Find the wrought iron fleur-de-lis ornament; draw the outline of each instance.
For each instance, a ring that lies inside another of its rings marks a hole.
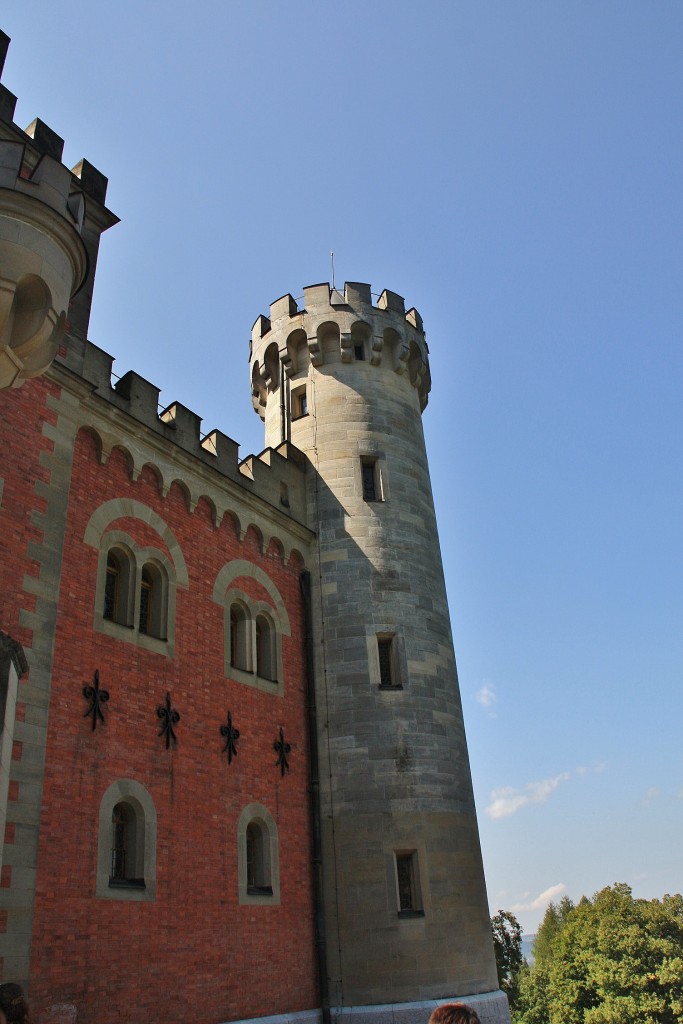
[[[222,752],[227,752],[228,756],[228,764],[232,763],[233,756],[237,756],[236,742],[239,738],[240,734],[239,730],[233,727],[232,715],[229,711],[227,725],[220,725],[220,731],[221,735],[226,738],[226,742]]]
[[[167,750],[169,749],[171,740],[176,744],[177,738],[173,728],[180,720],[180,715],[176,709],[172,709],[170,693],[166,693],[165,704],[157,707],[157,715],[162,721],[162,727],[158,735],[165,736],[165,745]]]
[[[286,755],[291,752],[291,745],[285,741],[284,736],[283,727],[280,727],[279,734],[279,739],[273,743],[274,750],[279,754],[275,765],[280,768],[282,777],[289,771],[289,764]]]
[[[92,717],[92,731],[95,731],[98,719],[103,725],[105,721],[101,706],[109,700],[110,694],[106,689],[100,688],[99,679],[99,670],[95,670],[94,674],[93,685],[86,685],[83,689],[83,694],[86,699],[90,701],[90,705],[82,717]]]

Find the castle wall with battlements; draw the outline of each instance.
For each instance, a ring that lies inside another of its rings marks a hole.
[[[135,417],[124,407],[131,399],[103,398],[62,362],[42,377],[4,394],[0,414],[3,454],[0,510],[2,627],[23,645],[30,667],[18,684],[0,895],[0,950],[3,978],[26,983],[36,1009],[63,1002],[77,1006],[79,1022],[119,1021],[122,1004],[142,1019],[182,1020],[215,1021],[265,1015],[275,1006],[295,1012],[317,1003],[314,961],[302,609],[299,583],[311,532],[268,498],[280,493],[282,456],[271,453],[277,468],[255,459],[267,480],[260,496],[253,475],[226,461],[223,471],[175,440],[173,428],[160,419],[158,430],[141,422],[158,410],[137,408]],[[155,864],[144,876],[145,889],[110,887],[110,864],[101,865],[102,804],[114,786],[125,796],[130,782],[145,791],[155,817]],[[171,587],[163,636],[140,632],[139,608],[126,623],[103,616],[102,575],[112,544],[164,569]],[[266,615],[277,631],[281,650],[270,679],[230,666],[230,608],[233,601]],[[251,897],[241,892],[240,822],[250,807],[255,818],[267,813],[277,838],[277,890]],[[179,718],[167,750],[159,714],[168,695]],[[94,685],[109,694],[93,724],[84,690]],[[228,716],[238,733],[231,756],[225,748]],[[286,771],[277,763],[280,729],[288,746]]]

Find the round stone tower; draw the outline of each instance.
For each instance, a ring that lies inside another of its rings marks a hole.
[[[320,772],[324,905],[330,1004],[381,1014],[397,1004],[467,996],[488,1021],[509,1021],[506,999],[498,989],[472,787],[438,537],[421,418],[430,388],[428,352],[420,316],[395,293],[383,291],[374,305],[368,284],[346,283],[343,294],[325,283],[304,288],[303,309],[287,294],[254,324],[250,368],[254,405],[265,422],[266,444],[274,448],[291,441],[308,459],[308,524],[317,534],[311,573]],[[407,1015],[425,1024],[425,1006]]]
[[[81,236],[85,203],[82,193],[74,191],[72,173],[57,160],[44,154],[33,168],[26,160],[27,145],[3,139],[0,143],[0,388],[20,386],[25,380],[42,374],[53,360],[65,332],[67,312],[72,295],[82,284],[88,268],[87,251]]]

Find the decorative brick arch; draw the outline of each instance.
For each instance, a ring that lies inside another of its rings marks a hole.
[[[232,582],[239,577],[251,578],[261,585],[268,593],[274,605],[274,611],[279,619],[278,628],[283,635],[290,636],[291,632],[289,617],[281,596],[274,583],[261,568],[246,560],[240,559],[235,559],[226,564],[219,572],[213,590],[213,601],[224,607],[227,592]]]
[[[99,555],[94,606],[93,627],[97,631],[162,655],[172,658],[175,652],[175,622],[176,590],[178,586],[188,589],[189,581],[186,562],[179,544],[172,530],[154,510],[133,499],[121,498],[104,502],[91,516],[84,533],[84,542],[98,550]],[[105,613],[105,588],[108,570],[108,557],[113,548],[126,554],[127,565],[126,584],[128,591],[122,604],[127,613],[112,618]],[[143,630],[140,620],[141,587],[143,571],[150,563],[155,563],[158,570],[156,600],[159,604],[155,613],[156,625],[154,631]],[[126,531],[107,528],[121,518],[135,519],[154,529],[169,553],[170,558],[159,548],[139,545]]]
[[[137,519],[148,525],[158,533],[168,550],[174,565],[177,585],[187,588],[189,584],[186,562],[179,544],[173,532],[163,519],[150,507],[133,499],[112,499],[102,504],[92,515],[86,527],[84,535],[84,542],[97,550],[101,547],[103,535],[109,525],[116,520],[124,517]]]

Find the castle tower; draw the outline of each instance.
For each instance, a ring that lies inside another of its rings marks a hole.
[[[317,533],[317,562],[312,566],[315,684],[318,721],[325,928],[330,1004],[344,1008],[393,1005],[460,996],[469,998],[487,1021],[509,1021],[506,998],[498,990],[472,787],[443,574],[421,418],[430,388],[428,352],[420,316],[395,293],[384,291],[374,306],[369,285],[346,283],[343,294],[326,284],[304,288],[303,309],[287,294],[254,323],[250,366],[254,406],[265,422],[266,444],[274,448],[289,440],[308,456],[308,523]],[[415,1020],[425,1021],[424,1007],[414,1008]]]
[[[64,140],[38,117],[24,130],[13,121],[16,97],[0,82],[0,389],[21,386],[26,380],[40,375],[49,367],[63,342],[66,362],[82,357],[87,331],[100,235],[119,220],[104,206],[108,179],[84,158],[71,170],[61,163]],[[0,30],[0,73],[1,77],[10,39]]]

